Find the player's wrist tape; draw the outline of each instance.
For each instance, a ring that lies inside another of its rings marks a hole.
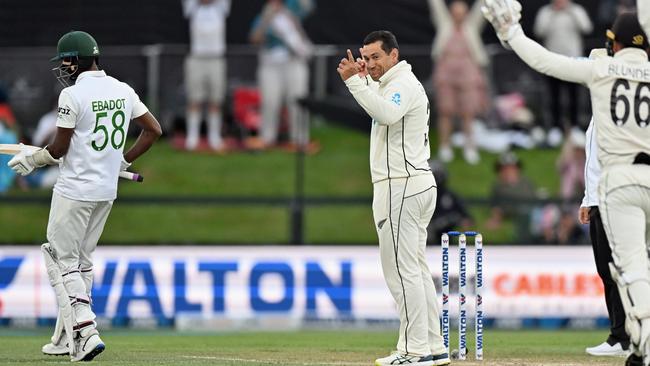
[[[46,165],[55,165],[59,164],[59,160],[53,158],[50,153],[46,148],[38,150],[33,154],[29,157],[33,160],[33,165],[36,167],[42,167]]]

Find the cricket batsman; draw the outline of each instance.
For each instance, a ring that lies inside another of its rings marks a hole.
[[[72,361],[90,361],[106,348],[99,335],[91,305],[93,270],[92,256],[116,197],[119,173],[149,149],[162,133],[160,125],[130,86],[111,77],[98,67],[100,52],[97,42],[89,33],[71,30],[59,39],[56,56],[51,60],[60,63],[53,70],[58,80],[65,86],[59,97],[56,135],[53,143],[39,150],[24,149],[7,163],[16,172],[24,176],[45,165],[60,165],[60,175],[53,189],[47,232],[47,242],[42,246],[48,277],[55,292],[59,311],[52,341],[41,349],[45,354],[58,355],[69,354]],[[129,124],[132,119],[143,129],[133,146],[123,155]]]
[[[400,326],[396,352],[375,361],[375,366],[396,365],[431,366],[449,364],[450,360],[440,332],[440,321],[435,287],[425,256],[427,228],[436,206],[436,183],[428,163],[430,152],[428,135],[430,115],[429,101],[423,87],[411,70],[411,66],[405,61],[399,61],[399,47],[395,36],[390,31],[376,31],[369,34],[364,40],[361,52],[363,59],[354,59],[349,49],[347,58],[342,59],[337,70],[354,98],[372,118],[372,125],[370,141],[370,162],[373,187],[373,214],[379,241],[380,257],[385,280],[399,310]]]
[[[637,14],[632,12],[620,13],[608,35],[608,51],[605,55],[592,59],[575,59],[552,53],[527,37],[519,24],[521,6],[516,0],[485,0],[484,15],[493,25],[501,42],[512,48],[522,60],[537,71],[567,81],[583,84],[590,89],[598,149],[597,155],[602,171],[598,189],[599,205],[604,226],[612,251],[613,263],[610,263],[610,271],[617,284],[626,316],[626,330],[630,337],[632,353],[627,360],[626,365],[650,365],[650,278],[648,252],[650,209],[650,65],[648,59],[648,39],[640,24]]]

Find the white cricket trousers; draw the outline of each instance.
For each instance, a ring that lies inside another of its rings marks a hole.
[[[433,175],[428,174],[409,178],[389,179],[374,184],[373,213],[379,240],[380,256],[385,280],[390,291],[397,304],[400,318],[399,338],[397,344],[397,351],[413,355],[438,355],[446,352],[440,330],[440,322],[437,296],[431,272],[426,261],[425,253],[427,234],[426,230],[435,209],[437,190]]]
[[[624,278],[630,281],[634,281],[628,290],[635,312],[650,313],[650,279],[648,253],[650,213],[650,165],[616,165],[604,171],[599,183],[600,210],[603,223],[612,251],[612,257],[615,265]],[[625,309],[628,314],[632,309]]]
[[[277,143],[282,106],[286,103],[288,111],[289,129],[289,140],[295,144],[308,142],[308,126],[306,126],[306,115],[298,103],[298,99],[306,97],[308,93],[309,77],[309,68],[306,60],[294,56],[285,62],[274,61],[262,53],[258,70],[258,80],[261,96],[261,115],[262,119],[259,134],[263,142],[271,145]]]
[[[60,269],[64,279],[64,285],[69,296],[77,298],[90,300],[90,296],[92,288],[92,269],[93,265],[92,256],[112,207],[113,201],[92,202],[78,201],[66,198],[54,192],[52,198],[47,231],[47,240],[55,251]],[[75,319],[77,323],[94,320],[95,316],[89,305],[80,304],[80,306],[75,306]]]

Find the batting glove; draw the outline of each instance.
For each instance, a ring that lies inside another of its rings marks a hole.
[[[523,31],[519,23],[521,16],[522,6],[517,0],[484,0],[484,5],[480,8],[484,16],[493,26],[501,43],[505,48],[510,49],[508,42],[517,35],[524,32]]]
[[[27,148],[21,143],[21,152],[16,155],[8,162],[8,166],[17,173],[23,176],[30,174],[35,168],[39,168],[48,165],[54,165],[59,164],[59,160],[53,158],[50,154],[48,150],[44,148],[36,150]]]

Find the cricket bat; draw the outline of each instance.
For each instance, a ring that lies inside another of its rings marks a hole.
[[[37,150],[41,148],[39,147],[29,145],[11,144],[0,144],[0,154],[11,155],[15,155],[21,152],[22,149],[31,150]],[[143,182],[144,178],[143,176],[137,173],[126,171],[122,171],[118,174],[120,178],[132,181],[139,182]]]

